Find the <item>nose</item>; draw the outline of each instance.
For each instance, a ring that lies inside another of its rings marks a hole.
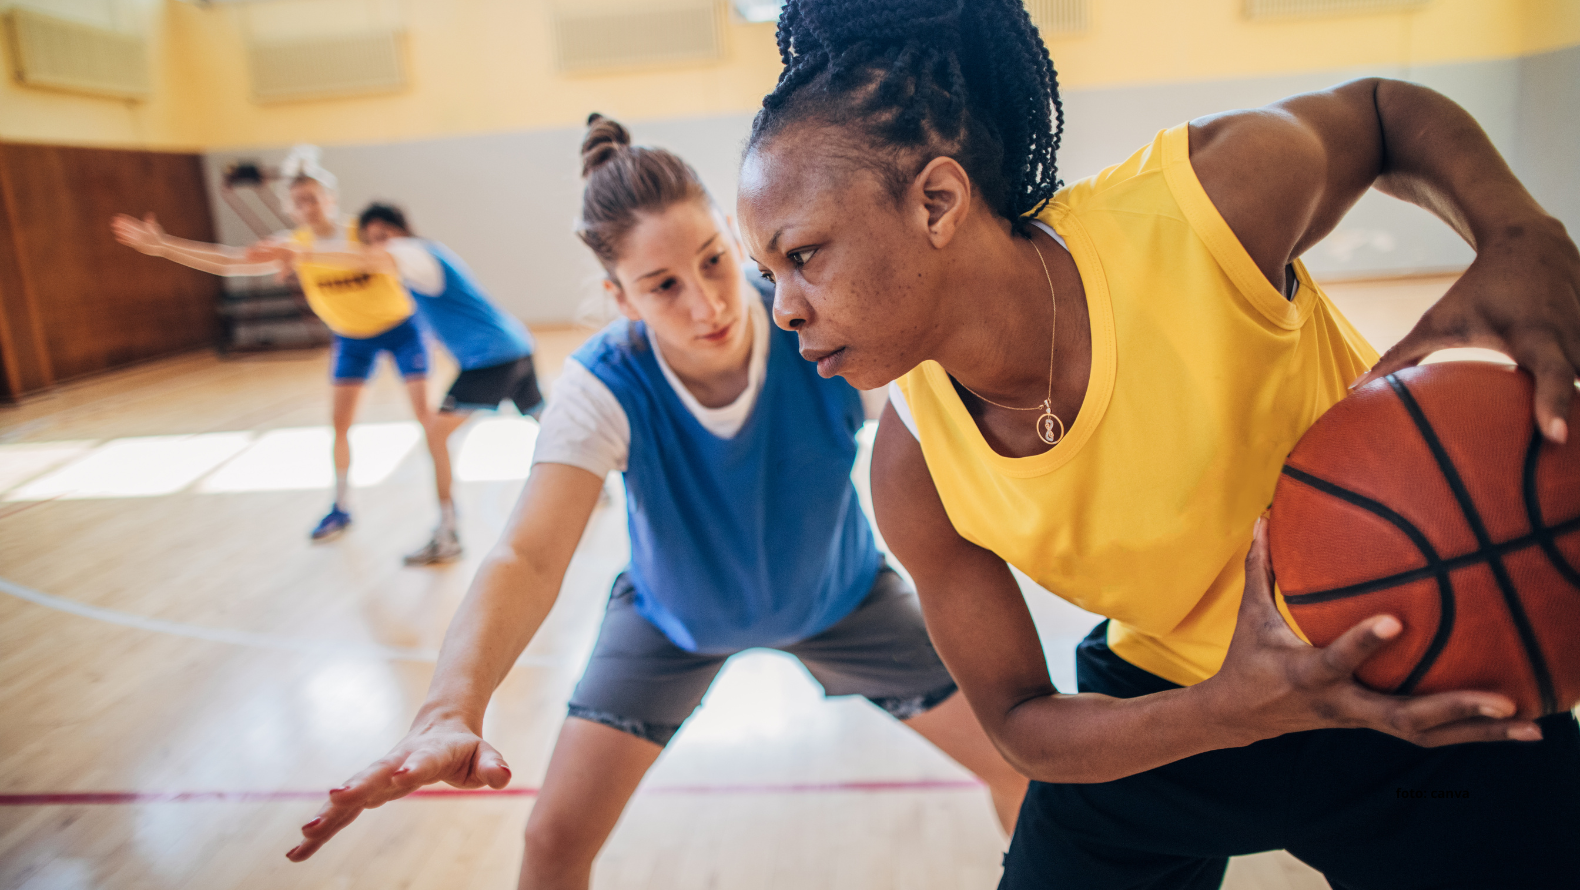
[[[810,307],[799,290],[794,284],[781,281],[776,281],[773,305],[773,320],[779,328],[789,331],[797,331],[806,324],[810,316]]]
[[[711,322],[725,312],[727,305],[727,289],[718,282],[699,281],[695,290],[701,297],[693,304],[693,314],[696,320],[703,322]]]

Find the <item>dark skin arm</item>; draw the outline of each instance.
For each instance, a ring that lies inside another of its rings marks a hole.
[[[1402,630],[1397,620],[1382,616],[1361,623],[1324,649],[1310,647],[1293,634],[1274,605],[1264,534],[1260,533],[1247,563],[1247,587],[1228,657],[1218,675],[1194,686],[1132,699],[1057,693],[1048,675],[1043,651],[1022,595],[1004,561],[960,536],[949,522],[918,444],[890,406],[885,409],[875,444],[872,475],[877,520],[885,540],[915,580],[932,640],[983,726],[1010,764],[1027,777],[1046,782],[1105,783],[1205,751],[1238,746],[1289,732],[1328,727],[1369,727],[1427,746],[1540,736],[1533,723],[1502,719],[1515,709],[1502,695],[1461,691],[1413,698],[1385,697],[1354,682],[1353,671]]]
[[[1449,291],[1359,384],[1413,365],[1434,351],[1452,346],[1480,346],[1508,354],[1536,378],[1535,420],[1548,439],[1563,442],[1580,354],[1580,254],[1560,223],[1544,211],[1518,181],[1474,119],[1454,102],[1424,87],[1392,80],[1365,79],[1289,98],[1260,109],[1229,112],[1191,122],[1191,162],[1207,194],[1274,287],[1282,287],[1285,265],[1330,233],[1368,187],[1431,210],[1477,250],[1476,260]]]
[[[1199,753],[1306,729],[1366,726],[1425,746],[1541,737],[1534,723],[1508,719],[1514,704],[1500,695],[1469,691],[1408,698],[1378,695],[1353,681],[1354,670],[1400,633],[1398,620],[1381,614],[1362,622],[1325,649],[1310,647],[1295,636],[1275,608],[1264,535],[1259,530],[1247,564],[1247,587],[1229,652],[1219,674],[1193,687],[1126,700],[1091,694],[1064,695],[1053,688],[1022,596],[1002,559],[958,536],[944,511],[919,446],[890,407],[880,426],[872,464],[874,500],[881,533],[914,577],[934,642],[988,732],[1008,760],[1030,778],[1059,782],[1107,782]],[[1477,345],[1506,351],[1538,377],[1536,420],[1550,438],[1561,439],[1580,352],[1580,258],[1561,227],[1525,193],[1469,114],[1434,92],[1398,82],[1365,79],[1249,111],[1232,112],[1192,122],[1190,158],[1204,189],[1271,284],[1282,290],[1286,265],[1326,235],[1370,186],[1419,204],[1439,215],[1479,250],[1476,262],[1418,326],[1361,381],[1406,367],[1444,346]]]

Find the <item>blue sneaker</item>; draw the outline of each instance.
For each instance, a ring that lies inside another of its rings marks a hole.
[[[312,532],[311,539],[315,542],[322,542],[332,540],[342,534],[351,524],[352,519],[349,513],[341,509],[338,504],[334,504]]]

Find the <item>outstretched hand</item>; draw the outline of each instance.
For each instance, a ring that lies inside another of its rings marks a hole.
[[[293,862],[303,862],[366,809],[372,809],[407,795],[425,785],[444,782],[459,788],[505,788],[512,775],[501,754],[462,723],[440,723],[415,727],[391,752],[338,788],[330,790],[328,803],[302,829],[304,840],[285,855]]]
[[[146,255],[158,256],[162,254],[163,248],[164,231],[158,222],[154,213],[148,212],[141,220],[126,214],[116,214],[111,221],[112,232],[118,242]]]
[[[1555,221],[1550,225],[1515,226],[1505,237],[1480,245],[1476,260],[1440,300],[1425,313],[1409,334],[1380,358],[1376,366],[1354,384],[1352,388],[1415,365],[1435,350],[1468,345],[1496,350],[1510,356],[1535,377],[1535,421],[1546,438],[1559,444],[1567,440],[1567,421],[1580,362],[1580,252]]]
[[[1220,672],[1203,684],[1215,684],[1214,714],[1252,741],[1286,733],[1323,728],[1370,728],[1428,747],[1477,741],[1540,740],[1540,729],[1531,721],[1510,719],[1517,707],[1507,696],[1487,692],[1459,691],[1417,696],[1392,696],[1369,690],[1354,679],[1355,670],[1402,633],[1403,625],[1394,616],[1378,615],[1361,622],[1324,648],[1312,647],[1292,631],[1274,602],[1272,570],[1268,554],[1266,518],[1258,519],[1252,547],[1246,561],[1246,587],[1227,657]]]

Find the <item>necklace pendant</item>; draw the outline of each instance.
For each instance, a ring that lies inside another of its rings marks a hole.
[[[1056,445],[1065,436],[1065,428],[1062,420],[1050,411],[1046,411],[1037,420],[1037,432],[1042,441],[1050,445]]]

